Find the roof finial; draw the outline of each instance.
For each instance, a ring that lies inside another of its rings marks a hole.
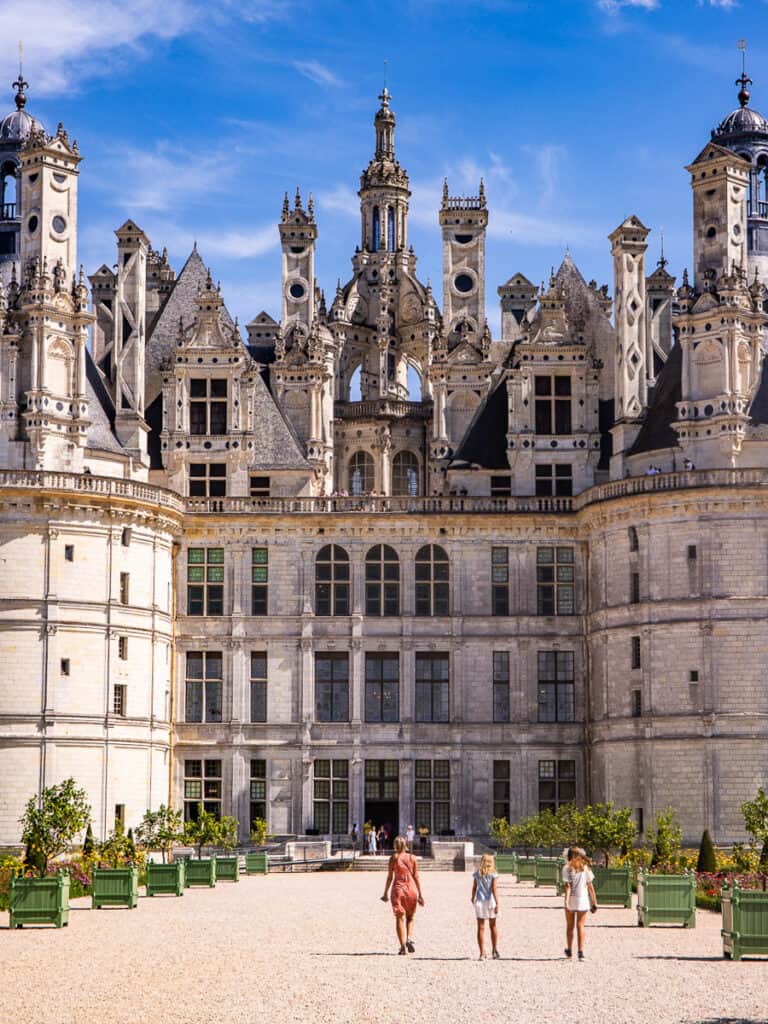
[[[740,84],[741,88],[738,94],[738,98],[741,106],[745,107],[749,104],[750,94],[746,86],[753,84],[752,79],[747,76],[746,71],[746,54],[747,46],[746,39],[741,39],[737,41],[737,49],[741,50],[742,54],[742,73],[740,77],[736,79],[735,84]]]
[[[16,90],[15,102],[18,110],[22,110],[26,103],[26,96],[24,90],[29,87],[29,83],[24,80],[23,73],[23,42],[19,39],[19,74],[18,78],[12,85]]]
[[[660,231],[660,257],[657,263],[658,268],[664,270],[669,261],[665,258],[664,251],[664,233],[662,228]]]

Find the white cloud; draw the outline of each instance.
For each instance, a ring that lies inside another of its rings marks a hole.
[[[3,29],[0,39],[0,63],[7,68],[16,65],[18,41],[23,40],[25,74],[33,84],[36,94],[56,93],[72,86],[77,73],[93,73],[100,65],[103,73],[111,69],[102,65],[106,52],[125,48],[135,50],[151,38],[169,40],[187,31],[196,18],[196,10],[182,0],[167,0],[160,6],[153,0],[29,0],[21,4],[11,0],[0,0],[0,19]]]
[[[326,86],[339,86],[343,83],[333,72],[318,61],[313,60],[309,61],[294,61],[293,66],[298,72],[316,84]]]
[[[18,58],[18,43],[23,40],[25,76],[31,81],[36,95],[54,94],[73,89],[80,78],[113,73],[115,55],[143,56],[152,40],[167,41],[205,29],[211,17],[229,17],[251,22],[265,22],[283,17],[293,5],[282,0],[251,0],[247,3],[227,1],[215,16],[203,0],[88,0],[0,0],[0,66],[15,68]]]
[[[738,0],[697,0],[697,6],[708,6],[724,10],[732,10],[739,6]]]
[[[234,169],[223,153],[214,152],[204,153],[188,151],[161,140],[151,149],[123,148],[115,159],[108,164],[108,173],[94,175],[93,182],[114,192],[122,209],[143,211],[164,211],[181,205],[190,200],[203,200],[212,193],[224,191]]]
[[[318,204],[321,209],[336,212],[355,217],[359,216],[360,209],[359,198],[350,186],[341,183],[329,192],[323,192],[318,195]]]
[[[597,0],[597,5],[599,9],[608,14],[617,14],[621,9],[629,7],[640,8],[647,10],[654,10],[659,8],[660,4],[660,0]]]

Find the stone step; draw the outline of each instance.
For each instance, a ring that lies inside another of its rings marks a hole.
[[[431,858],[417,858],[418,872],[451,871],[465,871],[465,863],[463,859],[445,860],[437,861]],[[375,871],[384,872],[388,870],[389,857],[369,856],[355,858],[354,871]]]

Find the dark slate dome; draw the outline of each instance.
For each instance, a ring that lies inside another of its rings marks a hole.
[[[713,132],[713,139],[717,140],[740,135],[764,135],[768,138],[768,122],[764,116],[757,111],[744,105],[730,113]]]
[[[25,90],[28,86],[20,73],[18,80],[12,84],[16,90],[15,102],[16,109],[4,117],[0,123],[0,144],[7,143],[20,143],[26,140],[33,130],[42,129],[42,124],[25,111],[26,99]]]

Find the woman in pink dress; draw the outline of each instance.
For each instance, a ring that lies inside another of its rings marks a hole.
[[[414,919],[417,905],[425,906],[422,894],[415,857],[407,852],[407,841],[401,836],[397,836],[394,841],[394,854],[390,857],[384,893],[381,899],[386,902],[391,889],[391,902],[396,921],[396,933],[400,944],[399,955],[416,952],[412,936]]]

